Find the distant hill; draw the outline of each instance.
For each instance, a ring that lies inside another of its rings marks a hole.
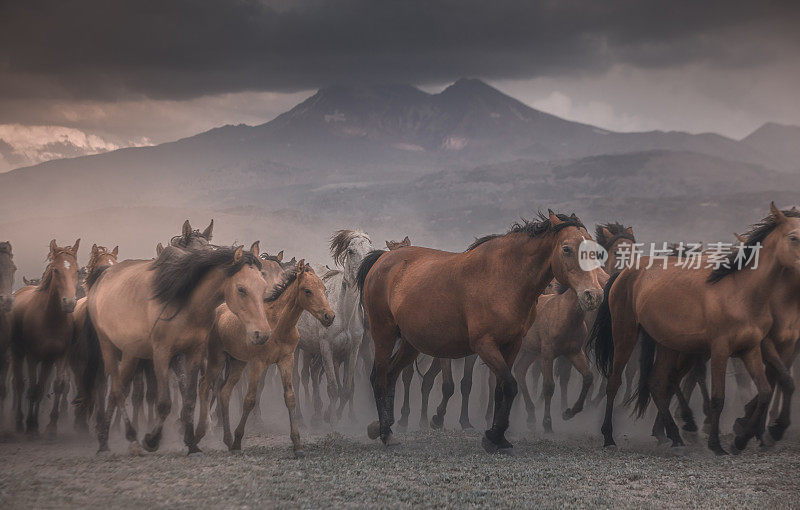
[[[780,162],[779,166],[795,171],[800,171],[800,126],[783,125],[775,123],[766,123],[741,141],[764,154],[768,154]]]

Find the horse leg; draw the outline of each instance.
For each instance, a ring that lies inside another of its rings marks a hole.
[[[569,361],[566,356],[560,356],[555,359],[554,366],[554,372],[559,382],[560,394],[560,406],[562,413],[568,409],[568,387],[570,379],[571,379],[572,365]]]
[[[679,385],[676,385],[676,389],[675,393],[678,401],[678,408],[680,411],[681,417],[684,423],[682,430],[689,432],[696,432],[698,429],[690,406],[689,401]]]
[[[341,401],[341,406],[339,410],[340,418],[347,403],[350,407],[349,420],[354,423],[356,419],[353,406],[355,387],[355,377],[358,358],[358,345],[354,345],[344,363],[342,369],[342,383],[343,393]]]
[[[220,375],[224,366],[224,353],[212,342],[210,342],[205,370],[200,380],[199,387],[199,400],[200,406],[197,425],[195,432],[195,440],[197,445],[205,435],[209,424],[209,414],[210,396],[212,388],[217,388]]]
[[[625,381],[625,388],[623,397],[621,402],[627,402],[630,398],[633,391],[635,387],[635,379],[637,372],[637,368],[636,364],[627,364],[623,373]],[[632,356],[636,355],[632,352]]]
[[[134,427],[138,429],[140,416],[143,414],[144,398],[144,381],[141,361],[137,366],[135,373],[132,380],[131,398],[132,404],[132,422]]]
[[[615,327],[613,331],[614,356],[611,373],[606,382],[606,406],[603,424],[601,428],[604,438],[604,447],[616,446],[613,436],[613,424],[612,426],[614,402],[621,383],[622,374],[638,340],[637,323],[625,314],[626,310],[621,309],[612,311],[612,321]]]
[[[221,419],[223,426],[223,442],[231,451],[233,444],[233,437],[231,433],[230,426],[229,410],[230,398],[234,388],[241,377],[246,366],[246,363],[229,357],[230,366],[228,376],[219,392],[218,401],[218,406],[220,410]]]
[[[582,376],[582,385],[580,393],[574,405],[563,412],[562,417],[565,421],[570,419],[583,410],[586,398],[593,383],[593,375],[587,361],[585,354],[581,349],[566,356],[571,364]]]
[[[756,387],[758,392],[756,409],[748,421],[742,434],[736,434],[733,445],[732,444],[734,453],[743,450],[746,446],[750,439],[759,433],[759,428],[762,422],[762,418],[767,409],[772,398],[772,388],[767,379],[764,366],[761,346],[759,345],[747,351],[742,356],[742,360]]]
[[[639,391],[650,391],[654,402],[659,412],[659,418],[667,437],[672,440],[672,447],[684,446],[684,442],[680,436],[678,429],[669,409],[669,405],[673,389],[676,385],[675,376],[675,366],[677,362],[678,355],[676,351],[665,348],[657,344],[656,349],[656,356],[653,367],[647,382],[647,388],[643,388]]]
[[[296,401],[292,378],[292,372],[294,365],[294,355],[292,354],[278,361],[278,367],[284,392],[284,402],[289,415],[290,427],[290,438],[292,442],[294,454],[296,458],[301,458],[305,456],[298,429],[295,413]]]
[[[321,388],[320,388],[322,373],[323,369],[321,363],[314,367],[312,359],[312,365],[310,368],[310,378],[312,387],[312,391],[314,411],[311,420],[312,425],[319,425],[322,420],[322,416],[323,402],[321,396]]]
[[[512,370],[514,377],[518,382],[519,387],[526,409],[526,422],[529,428],[533,429],[535,425],[535,405],[531,396],[527,382],[527,374],[531,366],[535,356],[526,350],[519,355],[514,365]]]
[[[336,376],[336,371],[332,349],[328,341],[323,339],[320,346],[322,361],[323,372],[325,376],[327,384],[327,392],[329,401],[323,417],[326,423],[333,424],[335,420],[335,407],[339,398],[339,394],[338,390],[339,386]]]
[[[555,385],[553,373],[553,367],[554,361],[552,352],[543,351],[541,358],[542,388],[542,395],[544,399],[543,428],[545,433],[552,433],[551,402],[554,391]]]
[[[157,395],[157,402],[156,406],[157,416],[150,433],[146,434],[143,441],[143,445],[146,450],[151,452],[158,449],[162,438],[163,426],[171,410],[172,402],[170,387],[170,380],[169,375],[172,356],[171,352],[165,348],[154,349],[153,364],[154,373],[156,381]]]
[[[429,424],[427,416],[428,412],[428,404],[429,396],[433,386],[436,377],[441,369],[441,364],[439,358],[434,358],[429,368],[423,376],[421,391],[421,403],[420,428],[424,429],[428,428]]]
[[[44,384],[42,381],[42,377],[39,373],[39,362],[28,356],[27,363],[29,383],[27,395],[28,403],[28,410],[25,423],[25,433],[34,436],[38,435],[38,408],[37,404],[44,389]],[[48,362],[47,374],[49,378],[50,368],[53,362]],[[45,371],[45,363],[41,363],[41,372]]]
[[[156,419],[156,404],[158,396],[157,389],[158,384],[156,379],[152,360],[140,360],[140,368],[142,368],[143,373],[143,377],[146,383],[145,400],[147,408],[147,427],[151,427]]]
[[[770,415],[774,422],[768,428],[770,437],[776,441],[782,439],[784,433],[790,424],[791,408],[791,403],[794,390],[794,381],[789,370],[783,360],[787,360],[791,364],[792,352],[795,347],[792,345],[784,350],[782,354],[778,353],[773,342],[765,342],[765,362],[768,363],[774,378],[777,382],[780,393],[776,395],[775,401],[773,407],[773,411],[778,409],[779,399],[781,404],[778,414],[775,416]]]
[[[444,425],[444,417],[446,413],[448,403],[454,392],[454,382],[452,374],[452,360],[441,358],[440,360],[440,364],[442,371],[442,398],[434,416],[431,419],[430,426],[435,429],[441,429]]]
[[[294,357],[295,361],[292,367],[292,386],[299,389],[301,385],[299,366],[299,348],[295,352]],[[301,410],[301,405],[297,401],[297,394],[295,394],[295,420],[299,427],[302,427],[304,422]],[[308,392],[306,387],[305,395],[305,399],[308,400]]]
[[[464,370],[461,382],[461,394],[462,398],[461,411],[459,422],[463,430],[473,429],[469,419],[469,403],[473,380],[473,375],[475,363],[477,359],[477,354],[464,358]]]
[[[401,417],[398,422],[398,426],[405,430],[408,424],[408,418],[410,414],[410,389],[414,373],[414,369],[413,364],[411,364],[403,370],[401,375],[404,389],[404,397],[401,409]]]
[[[248,384],[242,408],[242,412],[240,420],[234,432],[233,442],[229,448],[232,451],[241,451],[241,442],[244,433],[246,422],[250,413],[254,409],[258,393],[258,386],[266,367],[262,362],[253,360],[249,363]]]
[[[55,377],[53,383],[53,406],[50,415],[50,421],[47,427],[47,434],[52,437],[55,437],[57,430],[57,425],[62,403],[64,399],[64,394],[67,390],[67,358],[65,355],[55,363]]]
[[[9,366],[9,362],[5,352],[0,352],[0,423],[4,423],[4,413],[5,401],[7,394],[7,388],[6,384]],[[2,330],[0,330],[0,335],[3,335]],[[0,328],[2,328],[2,324],[0,324]]]
[[[184,426],[184,443],[188,449],[188,455],[198,454],[201,453],[194,435],[194,413],[197,400],[198,379],[200,368],[205,352],[205,345],[196,348],[191,352],[186,354],[186,384],[182,398],[181,420]]]
[[[511,369],[522,342],[522,337],[499,348],[495,339],[487,336],[476,341],[473,349],[487,365],[496,376],[497,384],[495,391],[495,400],[493,421],[492,425],[485,433],[482,443],[485,450],[491,452],[510,449],[513,445],[504,437],[509,425],[510,410],[518,390],[516,381],[513,376]]]
[[[719,420],[724,406],[725,390],[725,377],[728,359],[730,354],[727,348],[720,346],[711,350],[711,386],[710,411],[711,419],[708,443],[708,447],[718,455],[727,455],[727,453],[721,446],[719,436]]]
[[[23,422],[24,418],[22,405],[25,383],[23,362],[23,358],[14,354],[13,365],[14,406],[15,418],[16,432],[21,434],[24,430]]]

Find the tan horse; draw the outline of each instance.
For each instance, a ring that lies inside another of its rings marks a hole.
[[[86,297],[79,299],[73,313],[74,327],[74,338],[68,354],[68,362],[76,382],[76,396],[73,402],[75,406],[74,413],[75,429],[81,431],[88,431],[88,418],[96,404],[95,392],[87,392],[86,370],[89,360],[89,350],[83,330],[87,312]],[[101,273],[102,269],[117,264],[118,245],[111,250],[93,243],[89,261],[86,266],[87,274],[87,280],[82,283],[86,292],[93,282]],[[96,381],[101,389],[104,395],[105,386],[102,382]]]
[[[514,376],[520,385],[526,407],[528,424],[533,425],[535,418],[535,407],[526,383],[526,375],[528,370],[535,361],[539,362],[542,378],[542,393],[545,404],[542,424],[545,432],[552,432],[552,422],[550,410],[551,400],[555,389],[554,370],[554,361],[559,357],[564,356],[582,376],[582,386],[578,399],[572,407],[564,410],[562,416],[564,420],[569,420],[582,410],[589,390],[593,382],[593,376],[583,349],[587,333],[585,322],[586,311],[580,306],[575,291],[565,286],[558,285],[556,294],[542,295],[536,306],[536,318],[525,336],[513,370]],[[599,282],[603,285],[608,278],[603,272]]]
[[[8,360],[7,356],[11,341],[11,312],[14,299],[13,293],[14,275],[17,269],[13,261],[13,255],[11,243],[3,240],[0,244],[0,421],[2,421],[5,399],[7,391],[6,384],[8,369]]]
[[[76,305],[75,297],[78,278],[77,252],[80,244],[79,238],[72,247],[57,247],[55,239],[50,242],[49,262],[38,287],[25,287],[16,292],[12,312],[12,349],[14,356],[14,382],[17,431],[21,433],[23,426],[22,394],[24,389],[23,362],[27,361],[29,384],[29,404],[25,431],[30,434],[38,434],[38,421],[39,407],[46,385],[54,366],[56,370],[53,386],[54,399],[47,430],[50,435],[56,434],[59,414],[59,406],[66,382],[66,356],[73,334],[73,311]]]
[[[613,445],[612,418],[614,399],[620,383],[620,377],[638,337],[642,338],[641,386],[638,409],[643,410],[651,393],[673,446],[684,444],[668,408],[669,400],[678,385],[675,369],[679,353],[710,354],[712,386],[711,395],[711,429],[708,445],[716,454],[726,454],[719,441],[719,419],[724,402],[726,365],[731,356],[741,357],[758,390],[758,405],[742,434],[737,434],[734,445],[741,450],[755,433],[770,399],[772,390],[766,376],[761,351],[762,342],[772,329],[774,322],[769,304],[771,296],[789,286],[785,276],[800,271],[800,213],[780,210],[771,203],[771,213],[749,233],[745,255],[753,254],[752,245],[761,244],[757,268],[751,263],[741,269],[729,259],[730,269],[693,269],[678,266],[677,261],[671,261],[665,270],[659,263],[646,270],[647,259],[643,259],[640,269],[627,268],[612,280],[592,332],[592,339],[599,366],[608,377],[606,413],[602,429],[606,446]]]
[[[198,440],[204,436],[207,427],[209,394],[212,386],[218,387],[216,383],[225,364],[226,354],[230,361],[229,373],[217,396],[224,430],[224,442],[231,451],[241,450],[241,443],[247,419],[255,404],[260,379],[268,366],[277,364],[284,391],[284,401],[290,418],[290,436],[296,458],[304,456],[297,426],[295,412],[295,396],[293,384],[294,356],[300,338],[296,325],[303,310],[307,311],[325,326],[330,326],[334,319],[334,314],[325,297],[325,286],[312,269],[301,260],[296,267],[285,272],[283,280],[264,298],[268,319],[272,328],[270,340],[265,343],[248,340],[243,323],[223,304],[217,309],[215,322],[209,338],[209,350],[206,370],[200,384],[200,416],[196,436]],[[249,373],[247,391],[240,420],[232,437],[229,423],[229,404],[231,393],[246,367]]]
[[[198,371],[207,351],[207,338],[213,324],[216,308],[224,302],[244,323],[247,337],[259,342],[268,337],[269,331],[263,304],[266,285],[260,273],[261,264],[257,257],[240,248],[214,247],[207,249],[166,249],[157,260],[125,261],[104,270],[89,289],[87,327],[97,337],[102,355],[103,364],[111,382],[111,392],[103,423],[98,433],[99,451],[108,451],[108,431],[115,408],[121,409],[131,452],[140,451],[137,436],[125,406],[125,393],[140,359],[152,359],[157,385],[158,400],[157,407],[158,417],[152,431],[144,436],[144,448],[151,452],[159,447],[164,422],[170,410],[169,371],[171,361],[178,355],[183,355],[186,363],[186,379],[180,420],[184,426],[184,441],[190,453],[199,453],[194,436],[193,416],[196,399]]]
[[[386,252],[373,252],[364,261],[359,271],[359,281],[375,347],[373,387],[379,420],[368,427],[368,435],[373,438],[380,437],[386,445],[393,442],[391,426],[394,421],[394,390],[397,377],[421,352],[436,357],[459,358],[476,352],[497,377],[494,420],[483,439],[484,448],[491,451],[513,447],[505,438],[511,405],[518,390],[511,369],[525,334],[535,318],[535,305],[541,293],[553,277],[575,289],[583,306],[588,309],[596,307],[601,301],[602,291],[595,271],[585,271],[579,266],[578,255],[580,244],[591,237],[576,216],[557,215],[551,212],[548,217],[542,216],[539,221],[516,224],[504,235],[488,236],[478,240],[464,253],[453,253],[418,247]],[[392,356],[399,337],[399,347]]]

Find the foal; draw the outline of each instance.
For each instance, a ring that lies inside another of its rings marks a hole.
[[[17,432],[23,432],[22,394],[24,389],[23,362],[27,360],[29,383],[29,404],[25,431],[30,434],[38,434],[38,420],[39,408],[49,376],[55,365],[56,373],[53,383],[54,398],[47,431],[51,436],[56,434],[60,401],[66,385],[66,354],[72,339],[74,325],[72,313],[76,305],[75,297],[78,278],[77,252],[80,244],[79,238],[72,247],[58,247],[54,238],[50,244],[49,261],[38,287],[25,287],[17,291],[12,310],[12,328],[11,339],[14,358],[14,382]]]
[[[216,310],[216,320],[209,336],[208,357],[206,370],[200,383],[200,415],[195,436],[198,442],[205,434],[208,421],[209,394],[212,386],[218,389],[218,405],[224,430],[224,442],[231,451],[241,450],[241,442],[248,416],[255,405],[260,381],[268,365],[277,364],[284,391],[284,399],[290,418],[290,434],[296,458],[304,456],[296,422],[293,380],[294,358],[299,336],[296,324],[303,311],[307,311],[326,328],[334,321],[334,314],[325,297],[325,286],[310,267],[302,259],[296,267],[285,272],[282,279],[264,298],[267,317],[273,331],[267,341],[257,342],[247,338],[244,325],[224,304]],[[249,373],[247,391],[239,423],[232,437],[229,422],[229,403],[232,391],[246,367]],[[225,364],[226,354],[230,362],[229,373],[220,390],[216,383]]]

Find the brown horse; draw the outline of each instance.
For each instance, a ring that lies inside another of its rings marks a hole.
[[[181,421],[184,427],[184,441],[190,453],[199,453],[194,436],[193,419],[199,369],[207,349],[207,338],[213,324],[216,308],[224,302],[244,323],[247,337],[259,342],[270,335],[262,299],[267,286],[260,273],[261,263],[257,257],[240,248],[214,247],[207,249],[165,249],[157,260],[128,260],[107,268],[91,285],[87,299],[88,313],[86,327],[99,343],[104,367],[111,381],[111,393],[102,426],[98,432],[99,451],[108,451],[108,431],[115,407],[121,410],[131,451],[139,452],[139,442],[125,406],[126,390],[140,359],[153,359],[158,394],[157,419],[152,431],[144,436],[144,448],[154,452],[159,446],[164,422],[171,408],[168,377],[171,360],[183,354],[186,364],[186,383],[184,388]]]
[[[602,427],[606,446],[614,445],[612,426],[613,403],[620,384],[620,377],[638,337],[642,339],[641,383],[637,407],[642,413],[651,393],[673,446],[683,445],[682,440],[669,410],[669,401],[679,382],[675,370],[680,353],[709,354],[711,361],[711,428],[708,445],[716,454],[726,454],[719,441],[719,419],[724,402],[726,364],[731,356],[741,357],[758,390],[758,405],[744,431],[736,435],[734,446],[741,450],[758,431],[759,423],[771,397],[771,388],[766,376],[761,351],[762,342],[772,329],[774,322],[770,306],[770,296],[787,288],[787,276],[800,270],[800,212],[780,211],[771,203],[771,213],[748,233],[744,256],[751,256],[757,243],[761,246],[757,266],[750,262],[740,269],[731,255],[727,264],[715,269],[682,267],[676,259],[664,268],[660,262],[649,268],[645,257],[638,268],[625,269],[610,281],[590,339],[599,365],[608,378],[605,420]]]
[[[248,341],[243,323],[223,304],[217,309],[215,322],[209,337],[208,363],[200,385],[200,415],[196,437],[198,441],[206,434],[209,394],[213,385],[218,391],[218,405],[224,430],[224,442],[231,451],[241,450],[241,443],[247,419],[257,400],[259,382],[268,366],[277,364],[284,390],[284,401],[290,418],[290,433],[295,457],[304,457],[297,426],[295,412],[295,396],[293,384],[294,358],[299,338],[296,324],[303,311],[307,311],[326,327],[333,322],[334,314],[325,297],[325,286],[312,269],[302,259],[296,267],[285,272],[282,280],[264,298],[268,320],[272,328],[270,339],[267,343]],[[246,367],[249,373],[247,391],[239,423],[232,437],[229,422],[229,402],[232,391]],[[221,388],[216,383],[225,364],[226,354],[230,362],[229,373]]]
[[[74,408],[75,429],[81,431],[88,431],[88,418],[96,404],[95,392],[87,392],[87,384],[85,371],[89,361],[89,352],[90,346],[87,345],[87,337],[83,333],[87,310],[85,297],[78,299],[73,315],[74,327],[74,337],[68,353],[68,362],[76,382],[76,396],[73,401]],[[89,261],[86,266],[87,278],[82,284],[85,292],[91,285],[92,279],[97,278],[104,268],[117,264],[118,245],[111,250],[93,243]],[[94,382],[104,395],[105,387],[104,380]]]
[[[487,236],[476,241],[465,253],[453,253],[418,247],[411,247],[389,252],[372,252],[361,265],[358,279],[375,346],[375,361],[372,380],[379,421],[370,425],[367,432],[372,439],[380,436],[385,445],[392,443],[391,426],[394,420],[394,390],[397,377],[421,352],[436,357],[457,358],[477,353],[497,377],[494,422],[483,438],[484,448],[491,451],[513,447],[505,438],[511,405],[517,392],[517,383],[510,371],[524,337],[535,317],[535,304],[543,290],[553,277],[575,289],[583,306],[588,309],[598,306],[603,296],[596,272],[581,269],[578,256],[582,241],[592,238],[576,216],[556,215],[550,211],[549,217],[541,216],[539,220],[515,225],[504,235]],[[398,351],[391,355],[399,337]]]
[[[8,368],[8,360],[7,355],[11,340],[11,311],[14,300],[13,291],[14,275],[17,268],[14,263],[11,243],[3,240],[0,244],[0,422],[2,417],[7,389],[6,384]]]
[[[569,420],[582,410],[588,392],[593,382],[593,376],[583,349],[587,333],[585,322],[586,312],[580,305],[575,291],[563,285],[557,285],[557,293],[542,296],[536,306],[536,318],[525,336],[516,362],[513,369],[514,376],[520,385],[526,407],[528,424],[533,425],[535,418],[535,406],[527,387],[526,376],[528,369],[535,361],[539,361],[542,378],[542,393],[545,404],[542,424],[545,432],[552,432],[552,421],[550,411],[550,406],[555,387],[554,372],[554,361],[559,357],[565,357],[582,376],[582,388],[576,403],[563,411],[563,420]],[[602,272],[599,283],[604,284],[608,277]],[[562,386],[562,399],[566,393]]]
[[[56,435],[59,407],[66,382],[66,355],[73,336],[73,311],[76,305],[75,297],[78,277],[77,251],[80,243],[79,238],[72,247],[58,247],[54,239],[50,244],[49,261],[38,287],[25,287],[16,292],[12,312],[12,328],[11,339],[14,358],[14,382],[17,432],[21,432],[23,428],[22,394],[24,389],[23,362],[27,361],[29,384],[29,404],[25,431],[30,434],[38,434],[38,422],[39,406],[52,370],[55,366],[56,372],[53,384],[54,399],[47,430],[49,435]]]

